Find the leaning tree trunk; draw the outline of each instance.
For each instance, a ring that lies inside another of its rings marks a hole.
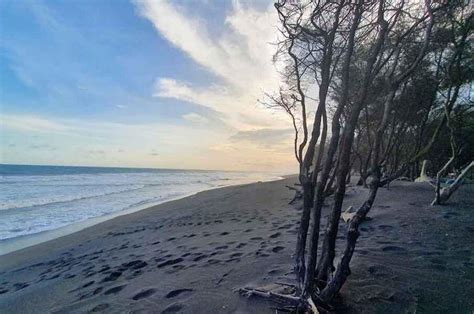
[[[346,177],[338,176],[338,190],[336,191],[333,211],[330,216],[325,240],[330,240],[324,245],[328,245],[329,250],[325,260],[322,261],[321,273],[317,275],[322,275],[325,280],[330,279],[326,286],[322,291],[320,295],[321,299],[326,302],[333,299],[349,276],[350,272],[349,266],[355,247],[358,236],[358,226],[363,221],[370,210],[377,194],[381,179],[380,164],[382,149],[383,136],[388,125],[391,112],[396,94],[401,83],[406,80],[415,69],[424,56],[427,49],[433,25],[433,14],[428,4],[429,23],[425,32],[424,44],[411,66],[400,75],[396,77],[392,76],[397,66],[397,62],[393,65],[390,84],[391,90],[384,104],[383,117],[378,127],[374,141],[374,149],[371,173],[372,179],[370,183],[370,193],[368,198],[361,207],[357,210],[356,214],[350,223],[347,236],[347,243],[340,262],[332,277],[329,276],[332,272],[334,256],[334,250],[343,197],[345,190],[345,185],[340,181]],[[352,129],[352,137],[350,132],[345,140],[343,137],[343,143],[341,147],[341,153],[342,171],[339,175],[348,175],[343,171],[348,171],[350,152],[350,147],[347,151],[347,145],[352,145],[354,134]],[[360,112],[361,103],[352,108],[350,119],[346,124],[345,128],[350,127],[355,128],[351,124],[356,123]],[[382,13],[379,17],[379,22],[383,28],[388,28],[387,24]],[[337,216],[337,223],[335,219]]]
[[[431,180],[431,179],[427,174],[427,170],[428,160],[424,160],[422,164],[422,168],[419,176],[416,180],[415,178],[415,182],[430,182]]]
[[[362,89],[360,97],[352,107],[349,118],[344,126],[339,146],[338,167],[336,175],[336,190],[334,194],[334,203],[328,219],[322,246],[322,252],[317,265],[317,282],[323,288],[327,282],[330,275],[333,271],[333,262],[335,255],[335,244],[338,231],[342,205],[345,193],[347,172],[349,172],[351,151],[354,138],[354,132],[362,107],[366,100],[369,88],[372,84],[374,73],[373,69],[384,42],[386,33],[388,30],[388,23],[383,19],[384,2],[380,0],[378,12],[378,23],[380,27],[374,47],[367,61],[367,66],[365,70]],[[362,6],[358,6],[358,10],[362,10]],[[356,19],[361,19],[359,15]]]
[[[435,199],[431,205],[440,204],[441,181],[441,177],[445,174],[450,166],[454,161],[455,159],[455,155],[453,155],[445,164],[442,168],[442,169],[437,172],[436,180],[435,193],[436,194]]]
[[[439,194],[439,197],[435,198],[432,203],[432,206],[437,205],[435,204],[441,205],[446,203],[454,192],[462,185],[462,180],[467,173],[472,169],[470,168],[474,168],[474,161],[471,161],[469,165],[463,169],[461,173],[455,180],[452,184],[448,186],[443,188]]]

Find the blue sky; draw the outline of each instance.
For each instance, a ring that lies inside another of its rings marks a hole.
[[[0,2],[0,47],[1,163],[121,166],[248,170],[291,169],[291,134],[284,116],[263,108],[256,101],[266,92],[270,92],[278,86],[278,76],[271,59],[274,47],[268,43],[276,40],[276,18],[270,3],[265,1],[238,2],[222,1],[126,1],[122,0],[20,1],[5,0]]]

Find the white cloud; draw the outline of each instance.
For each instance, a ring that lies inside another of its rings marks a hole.
[[[2,114],[0,117],[0,126],[4,128],[23,131],[30,131],[50,133],[66,132],[71,131],[71,127],[59,122],[39,117],[34,116],[12,115]]]
[[[155,86],[155,90],[154,97],[172,98],[197,104],[210,108],[217,111],[222,111],[222,105],[228,103],[230,99],[236,97],[230,93],[225,87],[217,86],[213,86],[206,88],[193,88],[188,84],[167,78],[161,78],[156,81]]]
[[[218,35],[214,34],[204,18],[197,17],[170,0],[137,0],[135,3],[141,15],[150,20],[160,35],[186,54],[200,67],[215,75],[217,80],[208,86],[202,86],[202,82],[184,81],[169,77],[157,77],[152,95],[194,103],[212,109],[230,128],[208,122],[215,120],[194,112],[183,114],[181,118],[192,123],[181,125],[169,123],[131,124],[75,119],[11,115],[2,115],[0,128],[13,131],[12,138],[16,144],[26,142],[34,135],[61,148],[55,153],[31,156],[28,150],[11,150],[1,157],[4,161],[27,163],[57,163],[109,165],[209,169],[261,169],[268,166],[272,170],[294,164],[292,153],[291,136],[287,138],[285,129],[289,126],[288,118],[282,113],[273,113],[259,105],[257,99],[262,99],[263,93],[277,90],[279,82],[278,73],[271,62],[275,46],[269,44],[277,40],[277,17],[270,3],[267,10],[261,11],[234,2]],[[117,108],[123,109],[124,105],[118,104]],[[198,123],[207,127],[196,127]],[[152,150],[159,146],[159,151]],[[278,130],[272,133],[269,129]]]
[[[237,1],[233,2],[232,10],[225,20],[223,30],[219,36],[210,33],[204,20],[190,14],[183,9],[164,0],[139,0],[135,2],[141,14],[152,22],[158,32],[172,44],[183,51],[198,64],[219,77],[220,82],[209,87],[195,87],[188,83],[169,78],[158,78],[155,84],[155,91],[154,96],[172,98],[202,105],[224,114],[224,121],[236,129],[248,129],[259,127],[254,123],[259,120],[261,128],[272,124],[280,127],[287,126],[287,121],[283,114],[271,115],[269,111],[257,105],[257,99],[262,98],[264,91],[269,92],[276,90],[279,80],[278,74],[272,62],[272,57],[276,47],[270,43],[276,42],[278,33],[276,28],[277,18],[274,8],[270,5],[263,11],[258,11],[250,7],[245,7]],[[252,124],[249,119],[242,119],[242,113],[252,114]]]
[[[284,144],[286,131],[243,131],[235,133],[220,128],[218,133],[214,128],[196,128],[194,124],[174,125],[169,123],[131,124],[91,120],[58,118],[39,116],[29,116],[6,114],[1,117],[0,134],[8,130],[9,144],[16,145],[14,149],[1,150],[0,163],[45,164],[60,164],[120,166],[157,167],[174,168],[242,170],[285,169],[294,164],[289,145]],[[37,149],[39,144],[49,146],[59,149]],[[278,140],[283,140],[281,146],[273,145],[273,139]],[[266,140],[271,140],[271,145],[267,144]]]
[[[189,113],[184,115],[183,114],[182,118],[188,121],[195,123],[201,124],[205,124],[209,122],[209,120],[205,117],[196,113]]]
[[[293,129],[263,129],[253,130],[245,131],[240,131],[230,137],[230,141],[235,142],[245,142],[252,143],[264,148],[275,148],[283,146],[290,147],[293,134]]]
[[[153,1],[149,0],[138,0],[136,3],[140,13],[151,21],[162,36],[189,55],[196,62],[215,74],[223,78],[235,86],[248,87],[249,83],[246,79],[255,76],[261,77],[261,69],[265,70],[270,78],[274,71],[271,61],[272,50],[268,43],[276,39],[274,26],[276,19],[276,15],[271,5],[266,12],[258,12],[249,8],[244,8],[238,2],[234,2],[232,14],[225,19],[230,29],[218,39],[212,38],[203,19],[187,15],[182,8],[177,7],[164,0]]]

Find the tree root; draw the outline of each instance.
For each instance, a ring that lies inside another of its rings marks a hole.
[[[278,283],[256,288],[245,287],[238,289],[238,293],[246,297],[256,296],[270,300],[282,306],[282,308],[278,307],[277,309],[281,309],[285,311],[295,312],[296,311],[303,311],[307,313],[319,314],[319,311],[311,297],[304,299],[301,297],[295,295],[297,290],[295,286],[287,283]]]

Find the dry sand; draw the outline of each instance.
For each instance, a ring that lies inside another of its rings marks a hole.
[[[291,206],[287,204],[294,194],[284,186],[293,183],[294,178],[277,181],[211,190],[108,221],[73,234],[0,257],[0,313],[94,312],[197,313],[275,313],[270,304],[258,299],[241,297],[232,290],[241,287],[276,282],[293,282],[291,259],[300,212],[297,205]],[[432,188],[426,184],[397,182],[387,190],[382,188],[370,215],[371,219],[362,225],[361,234],[352,265],[352,274],[342,292],[343,301],[337,312],[392,313],[408,312],[427,313],[471,313],[474,309],[474,236],[474,190],[472,186],[463,187],[453,199],[450,206],[431,208],[429,204],[433,195]],[[348,191],[345,206],[360,204],[365,193],[361,187],[350,187]],[[344,241],[342,232],[338,241]]]

